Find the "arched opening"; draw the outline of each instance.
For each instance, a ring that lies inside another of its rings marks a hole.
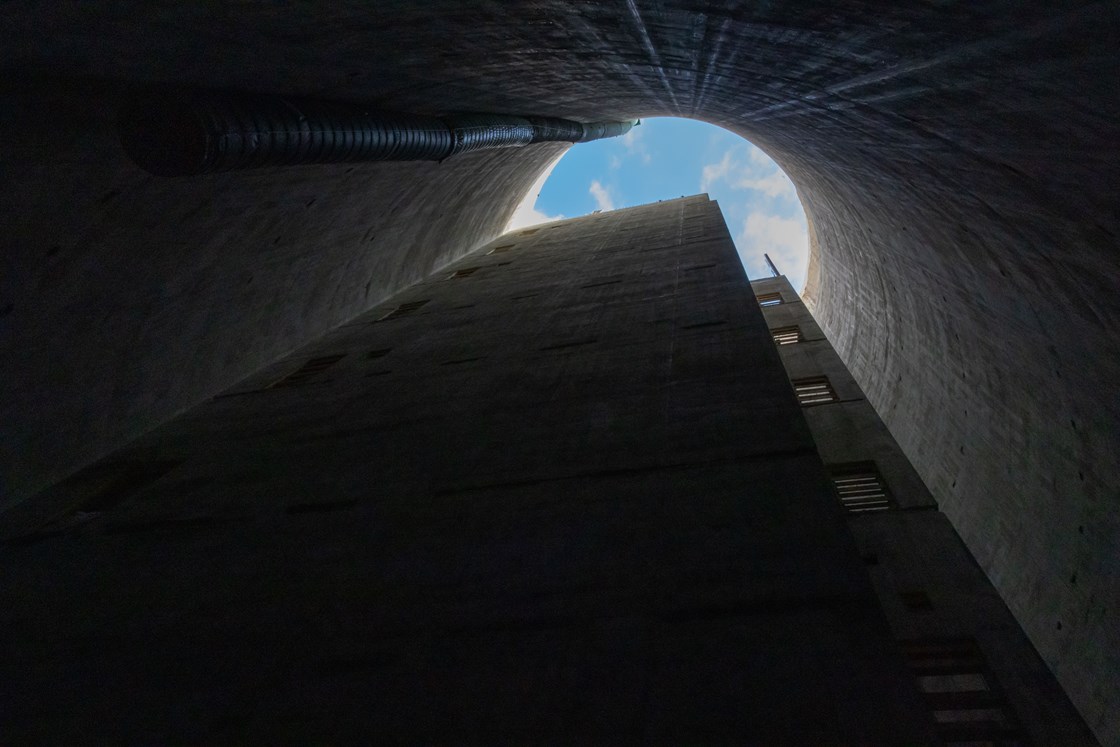
[[[647,119],[622,137],[591,142],[570,148],[540,175],[516,210],[508,228],[513,229],[562,218],[571,218],[597,211],[639,205],[701,192],[718,201],[749,278],[768,277],[771,273],[763,258],[766,253],[799,293],[805,284],[809,253],[806,216],[791,180],[760,148],[726,129],[695,119],[656,117]]]
[[[340,99],[431,115],[452,111],[530,113],[589,121],[665,115],[699,117],[745,136],[771,154],[796,184],[810,222],[811,259],[805,299],[1033,641],[1105,743],[1116,740],[1117,661],[1095,654],[1120,648],[1114,610],[1099,600],[1117,598],[1117,398],[1117,238],[1120,227],[1113,196],[1120,185],[1115,7],[1022,3],[898,5],[636,2],[617,4],[400,4],[376,10],[357,5],[321,14],[262,5],[221,12],[152,5],[123,15],[109,6],[65,6],[46,14],[34,2],[5,10],[6,104],[4,111],[7,250],[0,279],[0,323],[7,355],[3,495],[12,502],[208,397],[501,233],[518,200],[563,147],[553,144],[472,154],[445,163],[317,166],[166,182],[139,172],[120,152],[113,122],[122,87],[157,82]]]

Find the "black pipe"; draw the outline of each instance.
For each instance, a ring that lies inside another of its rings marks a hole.
[[[576,121],[552,117],[531,117],[525,117],[533,125],[534,135],[533,142],[581,142],[585,135],[585,124]]]
[[[631,128],[632,122],[583,123],[554,117],[518,117],[488,114],[460,114],[438,117],[378,111],[356,104],[281,97],[207,92],[138,94],[122,109],[119,124],[121,144],[131,159],[148,172],[162,176],[181,176],[252,168],[317,163],[429,160],[441,161],[457,154],[492,148],[518,147],[538,142],[581,142],[623,134]]]
[[[532,125],[527,119],[507,116],[483,114],[463,114],[446,117],[443,121],[451,131],[454,144],[450,155],[479,150],[506,147],[519,147],[532,143],[534,138],[534,130]]]

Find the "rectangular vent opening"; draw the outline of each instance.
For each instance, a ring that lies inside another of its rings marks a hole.
[[[385,321],[409,314],[413,313],[430,301],[428,300],[422,300],[403,303],[380,318],[376,321]]]
[[[861,462],[842,465],[831,466],[830,471],[835,489],[841,503],[849,513],[861,513],[888,510],[894,507],[893,501],[887,490],[884,481],[873,462]]]
[[[510,251],[514,249],[516,245],[514,244],[508,244],[495,247],[487,253],[489,255],[503,253]]]
[[[381,358],[388,354],[391,350],[391,348],[386,348],[382,349],[373,350],[367,353],[367,359],[376,359]]]
[[[710,268],[715,267],[717,263],[709,263],[707,264],[698,265],[694,266],[687,267],[682,271],[691,271]]]
[[[984,658],[974,640],[966,638],[933,638],[904,641],[900,643],[908,664],[915,675],[921,677],[966,674],[971,675],[982,674],[985,668]],[[968,681],[980,684],[985,691],[989,688],[983,676]],[[958,683],[942,680],[936,682],[955,687]],[[923,691],[932,691],[922,687]]]
[[[899,642],[901,649],[935,722],[937,734],[946,744],[989,744],[996,745],[1019,744],[1023,735],[1012,711],[996,688],[980,649],[973,639],[920,639]]]
[[[272,389],[296,386],[304,384],[336,363],[343,358],[345,354],[336,354],[314,358],[303,364],[300,368],[268,386],[267,388]]]
[[[782,299],[781,294],[777,292],[767,293],[756,296],[759,303],[762,307],[767,307],[779,305],[782,303]]]
[[[840,400],[827,377],[821,376],[794,380],[792,381],[799,403],[803,406],[810,406],[834,402]]]
[[[449,275],[447,279],[452,279],[468,277],[474,274],[481,268],[477,266],[473,267],[463,268],[455,271]]]
[[[798,343],[803,340],[799,326],[794,325],[786,327],[778,328],[772,330],[772,334],[775,344],[780,345],[786,345]]]

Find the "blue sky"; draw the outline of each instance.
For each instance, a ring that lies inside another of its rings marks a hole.
[[[532,188],[511,222],[511,228],[588,214],[596,209],[609,210],[705,192],[719,202],[748,275],[753,278],[770,277],[762,256],[766,251],[798,291],[803,287],[808,255],[806,220],[792,183],[770,158],[747,141],[723,129],[699,121],[673,118],[647,119],[623,137],[575,145]]]

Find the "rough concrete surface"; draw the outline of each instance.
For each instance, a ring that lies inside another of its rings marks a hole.
[[[120,83],[182,83],[340,98],[425,113],[460,110],[554,115],[586,120],[668,115],[697,117],[729,128],[763,147],[793,178],[811,221],[814,251],[807,297],[822,327],[1000,593],[1104,744],[1120,743],[1120,635],[1113,601],[1120,597],[1118,494],[1118,298],[1120,63],[1116,55],[1120,10],[1114,2],[1051,3],[997,1],[906,6],[874,3],[530,2],[334,3],[320,6],[6,3],[0,13],[0,65],[8,88],[3,107],[4,242],[0,305],[5,379],[3,468],[9,505],[219,389],[500,231],[502,220],[555,150],[478,154],[462,165],[339,167],[201,179],[169,187],[128,169],[107,133],[113,98],[96,85],[43,81],[71,75]],[[375,214],[392,256],[376,262],[361,239]],[[282,223],[290,242],[280,257],[263,253],[278,234],[270,223]],[[243,292],[239,272],[253,273],[260,290]],[[50,117],[60,96],[74,109]],[[216,258],[195,265],[197,247]],[[415,247],[441,241],[445,254]]]
[[[864,394],[785,277],[752,280],[752,287],[759,299],[778,293],[782,303],[762,307],[771,332],[797,326],[800,339],[776,346],[790,381],[825,375],[838,398],[802,408],[818,453],[833,477],[873,472],[888,501],[886,505],[871,501],[865,482],[860,496],[853,496],[847,519],[895,638],[903,648],[909,645],[928,651],[951,641],[958,658],[930,656],[918,665],[953,672],[956,680],[949,686],[936,678],[923,691],[926,704],[934,716],[939,738],[946,743],[1020,743],[1070,746],[1098,743],[989,580],[977,564]],[[979,656],[958,655],[971,650]]]
[[[12,743],[95,740],[119,743],[586,743],[934,744],[930,726],[893,641],[716,205],[700,197],[569,221],[499,240],[509,251],[473,254],[127,446],[97,467],[8,512],[3,528],[0,668],[8,694],[0,723]],[[138,471],[130,492],[101,487],[113,469]],[[292,373],[328,356],[343,356],[292,384]],[[421,301],[413,311],[386,318],[396,307]]]

